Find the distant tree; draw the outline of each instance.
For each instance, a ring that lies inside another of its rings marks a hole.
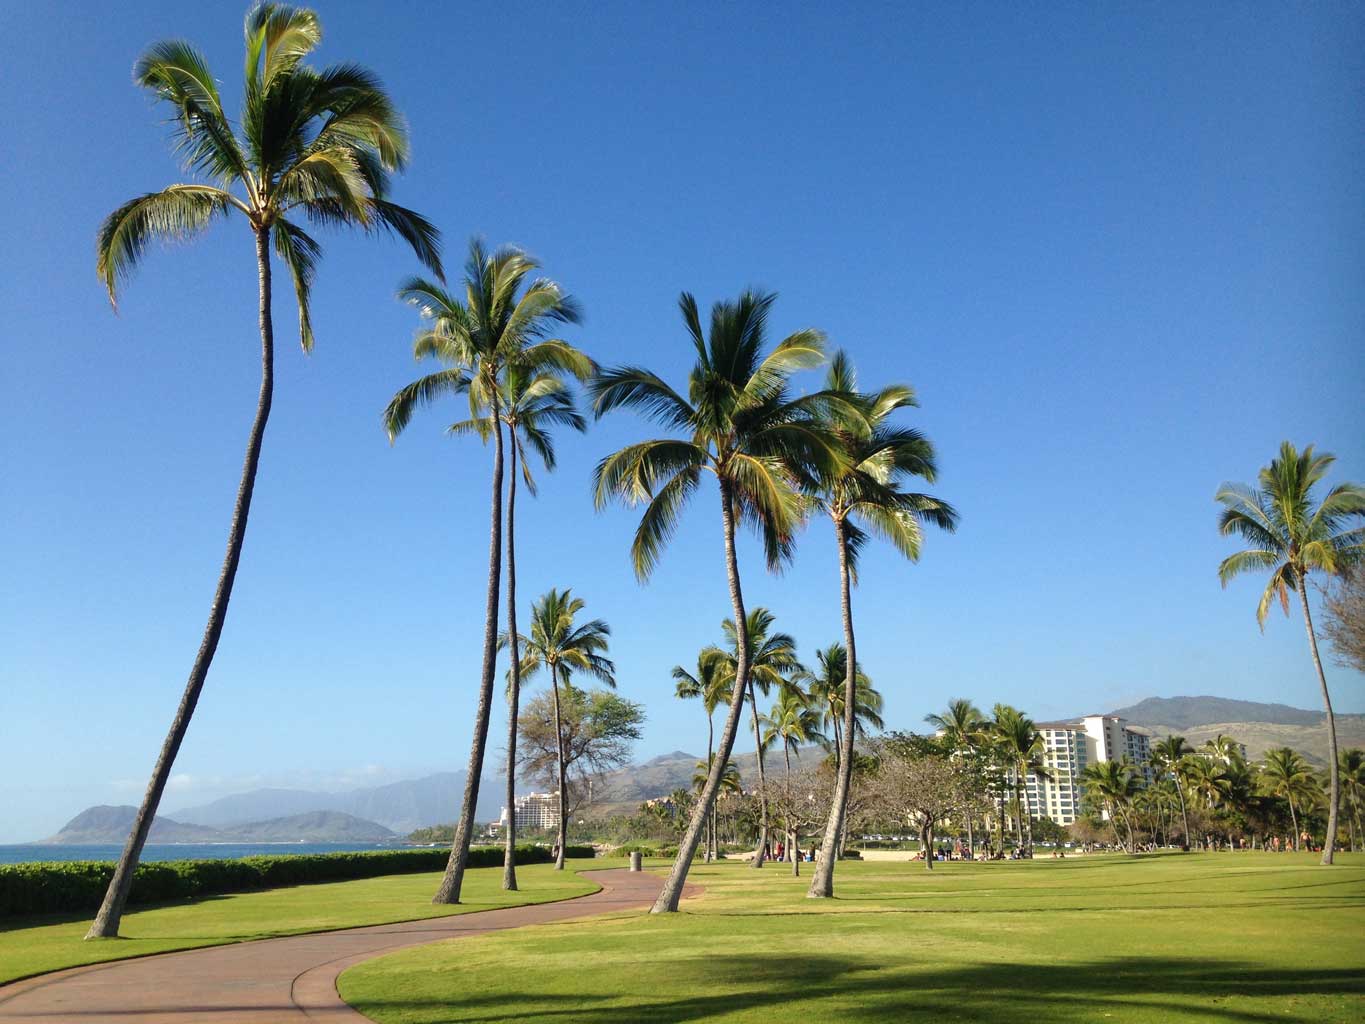
[[[919,835],[927,869],[933,869],[933,844],[936,828],[953,816],[969,813],[980,805],[982,795],[974,789],[970,776],[951,757],[942,753],[926,753],[924,748],[892,736],[879,749],[879,767],[873,782],[879,807],[894,819],[916,830]]]
[[[551,692],[539,694],[525,705],[519,720],[518,772],[522,777],[549,788],[559,788],[563,778],[565,815],[575,812],[589,794],[590,783],[630,763],[634,743],[640,739],[645,716],[643,706],[606,690],[584,690],[567,683],[562,685],[558,710]],[[560,750],[563,754],[563,773],[561,777]]]
[[[1338,663],[1365,674],[1365,569],[1358,566],[1342,573],[1329,582],[1324,592],[1322,633],[1332,645]]]
[[[572,591],[551,589],[537,601],[532,610],[530,634],[520,638],[522,648],[521,677],[527,680],[543,668],[550,676],[551,707],[555,724],[555,735],[559,736],[557,764],[558,817],[559,821],[556,870],[564,870],[568,817],[568,772],[572,751],[565,731],[561,692],[569,689],[573,674],[586,674],[610,686],[615,686],[614,665],[605,655],[611,628],[600,618],[577,624],[576,619],[585,606],[584,600],[573,596]]]
[[[1169,735],[1151,746],[1151,762],[1156,769],[1174,782],[1181,812],[1183,841],[1188,847],[1189,839],[1189,827],[1187,809],[1185,803],[1183,781],[1179,767],[1182,761],[1192,750],[1183,736]]]
[[[1362,809],[1365,805],[1365,752],[1357,747],[1341,752],[1339,768],[1341,779],[1343,807],[1347,810],[1351,852],[1355,853],[1362,834]]]
[[[1328,727],[1330,784],[1327,834],[1322,856],[1324,866],[1333,863],[1340,793],[1338,752],[1333,708],[1320,657],[1307,596],[1308,577],[1315,572],[1331,579],[1365,562],[1365,487],[1351,483],[1337,484],[1314,506],[1313,488],[1325,477],[1335,458],[1329,454],[1316,454],[1311,444],[1300,454],[1288,440],[1282,444],[1279,456],[1259,473],[1259,489],[1239,484],[1223,484],[1215,497],[1224,507],[1218,523],[1221,534],[1243,538],[1251,547],[1225,558],[1218,569],[1223,586],[1242,573],[1268,570],[1271,576],[1257,607],[1256,618],[1262,629],[1272,602],[1278,601],[1287,616],[1291,591],[1299,596],[1312,658],[1322,692]]]
[[[728,674],[724,652],[714,646],[708,646],[699,653],[695,675],[679,665],[673,666],[672,677],[675,682],[675,696],[681,699],[699,699],[707,718],[708,726],[707,756],[703,764],[708,766],[713,762],[714,740],[714,714],[717,708],[729,704],[733,679]],[[709,862],[718,856],[716,832],[716,812],[714,802],[707,820],[704,861]]]
[[[974,765],[981,760],[981,747],[987,727],[987,721],[980,711],[969,699],[952,698],[943,712],[927,715],[924,721],[942,733],[944,741],[957,757],[970,760]],[[969,815],[966,819],[969,849],[975,852],[974,815]]]
[[[781,829],[786,847],[784,858],[790,861],[792,876],[800,876],[800,852],[801,836],[824,823],[828,815],[835,775],[831,765],[800,767],[795,773],[789,769],[771,786],[770,793],[772,814]]]
[[[86,938],[117,937],[134,872],[218,646],[240,562],[267,422],[273,402],[274,358],[271,251],[289,270],[297,301],[302,349],[312,350],[311,289],[323,250],[299,222],[393,232],[407,242],[424,265],[441,274],[439,234],[429,221],[389,200],[390,174],[406,165],[409,149],[404,121],[375,75],[352,62],[316,69],[304,62],[321,40],[321,24],[314,11],[270,3],[254,4],[246,18],[243,105],[238,119],[226,115],[215,78],[204,56],[186,41],[155,42],[134,65],[134,82],[170,107],[175,145],[194,181],[174,184],[127,201],[104,220],[97,237],[97,271],[113,302],[153,241],[183,241],[201,234],[214,220],[241,214],[253,235],[258,278],[261,383],[234,505],[227,546],[205,629],[181,699],[102,904]]]
[[[1032,778],[1051,779],[1051,772],[1045,761],[1043,740],[1032,719],[1009,705],[996,704],[991,726],[1013,771],[1021,806],[1020,821],[1020,839],[1026,855],[1032,856],[1031,813],[1027,790],[1028,780]]]
[[[1258,776],[1263,789],[1267,794],[1283,799],[1287,802],[1293,829],[1293,843],[1296,851],[1301,847],[1298,809],[1306,802],[1311,802],[1318,789],[1317,783],[1310,767],[1300,754],[1288,747],[1267,750],[1259,768]]]
[[[1102,809],[1111,822],[1116,842],[1128,853],[1136,853],[1136,838],[1130,813],[1133,800],[1138,792],[1139,786],[1136,773],[1130,764],[1112,761],[1100,761],[1088,765],[1081,775],[1085,790],[1084,800]],[[1119,822],[1123,824],[1126,835],[1120,835]]]

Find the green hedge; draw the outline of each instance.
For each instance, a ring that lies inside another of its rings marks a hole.
[[[132,904],[160,903],[190,898],[311,883],[351,880],[393,874],[439,871],[448,863],[448,849],[425,849],[305,854],[260,855],[236,859],[182,860],[140,863],[136,869],[129,900]],[[98,910],[115,865],[106,861],[74,862],[39,862],[0,866],[0,916]],[[473,847],[469,853],[469,867],[501,866],[503,859],[502,847]],[[517,848],[517,863],[544,863],[553,860],[549,846],[521,846]],[[565,849],[567,858],[592,858],[595,854],[592,847],[570,846]]]

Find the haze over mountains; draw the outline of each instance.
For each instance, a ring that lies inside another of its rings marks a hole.
[[[401,838],[418,828],[452,822],[460,805],[465,777],[464,772],[443,772],[421,778],[343,792],[322,792],[281,788],[259,789],[168,812],[156,819],[151,836],[153,842],[365,842]],[[1326,762],[1325,716],[1321,712],[1274,704],[1201,696],[1148,699],[1112,712],[1160,737],[1175,732],[1195,746],[1222,732],[1246,744],[1249,758],[1258,759],[1271,747],[1290,746],[1320,765]],[[676,750],[607,775],[594,783],[592,804],[579,812],[599,816],[632,811],[642,802],[691,785],[700,755]],[[93,807],[81,813],[47,842],[90,843],[123,842],[134,814],[132,807]],[[504,780],[484,777],[476,811],[478,821],[495,821],[501,810]],[[1341,748],[1365,747],[1365,714],[1337,715],[1338,738]],[[733,757],[747,786],[756,772],[753,752]]]

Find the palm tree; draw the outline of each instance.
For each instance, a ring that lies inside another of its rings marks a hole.
[[[952,751],[960,756],[973,757],[987,727],[987,721],[980,711],[969,699],[956,698],[950,700],[944,712],[927,715],[925,721],[943,734],[943,739]],[[974,857],[975,848],[973,815],[969,811],[966,816],[968,836],[968,849]]]
[[[1166,738],[1152,745],[1151,760],[1155,767],[1174,781],[1181,813],[1183,842],[1187,848],[1189,844],[1189,830],[1187,809],[1185,803],[1181,772],[1179,767],[1183,759],[1192,752],[1184,737],[1168,734]]]
[[[1361,814],[1362,806],[1365,802],[1365,752],[1358,748],[1352,748],[1341,752],[1339,768],[1341,782],[1343,803],[1348,810],[1348,821],[1351,851],[1355,852],[1361,832]]]
[[[789,559],[804,509],[800,483],[792,478],[838,461],[840,452],[814,417],[829,397],[819,393],[792,399],[787,383],[794,370],[819,365],[824,359],[824,336],[814,329],[795,332],[764,355],[766,320],[776,296],[744,292],[736,302],[720,302],[713,306],[709,333],[704,335],[695,299],[685,292],[680,299],[681,314],[696,357],[685,398],[652,372],[638,367],[618,367],[599,375],[592,386],[598,417],[618,407],[632,407],[682,435],[632,444],[604,458],[596,469],[596,500],[599,508],[612,498],[646,506],[630,551],[637,577],[647,580],[705,471],[713,474],[718,482],[726,573],[741,652],[731,702],[708,783],[696,804],[673,867],[653,908],[654,912],[675,912],[705,818],[717,795],[722,765],[728,763],[749,683],[747,620],[735,547],[735,526],[745,520],[760,528],[770,568]]]
[[[1205,742],[1202,749],[1211,757],[1227,766],[1243,761],[1242,745],[1232,737],[1225,734],[1220,733]]]
[[[528,447],[537,453],[547,471],[555,469],[556,453],[549,427],[562,424],[583,433],[587,423],[577,409],[562,373],[552,370],[533,371],[515,363],[508,366],[501,384],[502,423],[507,427],[511,467],[506,508],[506,588],[507,636],[511,654],[507,694],[508,708],[508,732],[506,786],[507,825],[504,837],[504,890],[514,891],[518,888],[515,870],[516,809],[516,753],[520,690],[520,659],[516,612],[515,516],[518,474],[522,479],[533,498],[538,490],[525,453]],[[476,432],[486,443],[494,425],[487,414],[452,424],[447,433],[454,435]]]
[[[806,671],[796,657],[796,641],[790,634],[772,631],[775,618],[767,608],[757,607],[749,613],[746,631],[749,677],[748,698],[755,741],[760,811],[760,833],[751,867],[762,867],[769,838],[768,807],[765,768],[765,753],[767,745],[761,737],[760,716],[757,709],[756,692],[768,696],[773,689],[790,685],[790,679]],[[727,619],[722,622],[722,628],[730,648],[721,654],[724,677],[731,686],[738,675],[740,635],[733,620]]]
[[[1020,805],[1020,839],[1028,855],[1032,856],[1032,817],[1027,790],[1028,780],[1033,777],[1050,778],[1051,774],[1044,760],[1044,745],[1042,736],[1031,718],[1008,705],[996,704],[994,710],[994,717],[991,727],[998,737],[1015,777]]]
[[[1133,827],[1128,816],[1128,809],[1138,792],[1138,782],[1132,766],[1126,762],[1100,761],[1088,765],[1081,775],[1087,797],[1100,803],[1110,818],[1116,840],[1129,853],[1135,852]],[[1128,836],[1126,842],[1119,834],[1118,823],[1121,818]]]
[[[1227,766],[1213,758],[1196,754],[1187,757],[1183,760],[1185,780],[1193,795],[1199,798],[1205,809],[1213,809],[1220,805],[1230,792],[1231,784],[1227,771]]]
[[[545,337],[554,324],[578,322],[582,317],[577,304],[555,282],[540,278],[525,286],[527,277],[539,264],[524,252],[510,247],[490,253],[475,239],[466,260],[464,300],[431,281],[415,277],[403,283],[398,296],[419,308],[424,322],[413,344],[416,359],[433,358],[445,367],[422,377],[397,392],[384,412],[384,424],[391,442],[405,429],[416,409],[441,397],[463,395],[468,399],[469,419],[455,426],[455,433],[476,432],[493,439],[491,520],[480,689],[461,810],[448,865],[432,902],[443,904],[459,903],[486,747],[498,645],[498,610],[501,584],[502,494],[504,467],[503,427],[508,390],[516,392],[508,373],[534,374],[554,370],[586,378],[594,371],[590,359],[561,339]]]
[[[1297,752],[1287,747],[1267,750],[1258,772],[1263,791],[1268,795],[1285,799],[1288,804],[1294,833],[1293,840],[1295,850],[1300,850],[1300,835],[1297,810],[1306,799],[1311,800],[1317,784],[1310,766]]]
[[[1365,561],[1365,527],[1359,524],[1365,513],[1365,487],[1350,483],[1337,484],[1314,508],[1313,489],[1325,476],[1335,459],[1330,453],[1316,454],[1311,444],[1300,454],[1288,440],[1281,445],[1280,455],[1259,473],[1259,489],[1239,484],[1223,484],[1215,499],[1224,506],[1218,528],[1224,536],[1238,535],[1252,546],[1228,557],[1219,565],[1219,578],[1224,586],[1241,573],[1267,569],[1272,573],[1256,610],[1257,620],[1262,629],[1272,602],[1278,600],[1287,616],[1290,591],[1299,594],[1310,650],[1321,688],[1328,728],[1330,784],[1327,834],[1322,856],[1324,866],[1333,863],[1340,789],[1338,754],[1334,715],[1307,598],[1307,581],[1313,571],[1336,577]]]
[[[891,425],[890,418],[895,412],[918,404],[909,385],[892,385],[870,395],[859,394],[853,364],[842,350],[832,359],[826,382],[826,391],[846,396],[847,404],[827,406],[828,426],[844,448],[845,460],[818,476],[811,494],[813,504],[831,518],[839,560],[843,641],[852,670],[846,677],[842,746],[834,792],[822,843],[821,857],[813,873],[808,897],[832,898],[835,865],[851,783],[857,658],[850,587],[856,583],[859,555],[872,534],[886,540],[910,562],[918,561],[923,538],[922,524],[928,522],[950,532],[956,529],[957,515],[950,505],[929,495],[902,490],[903,484],[916,477],[932,483],[938,474],[933,444],[919,431]],[[849,405],[857,409],[856,415],[849,414]]]
[[[405,239],[423,263],[441,275],[439,233],[425,218],[388,200],[390,172],[404,168],[409,146],[403,120],[375,76],[354,63],[316,69],[303,62],[321,39],[321,24],[313,11],[260,3],[247,14],[243,109],[235,124],[225,113],[215,78],[201,53],[183,40],[165,41],[152,45],[135,64],[134,80],[174,109],[174,134],[187,168],[199,181],[175,184],[130,200],[104,219],[97,239],[97,270],[113,302],[153,240],[175,241],[199,235],[216,217],[242,214],[254,237],[258,279],[262,377],[223,562],[203,637],[182,697],[104,899],[86,938],[116,937],[135,868],[215,654],[224,625],[243,546],[266,425],[272,405],[274,361],[271,249],[289,270],[297,299],[302,347],[308,353],[314,344],[309,298],[322,248],[299,224],[300,215],[312,222],[391,231]]]
[[[821,702],[823,707],[822,726],[832,731],[831,749],[836,767],[840,762],[845,711],[845,685],[847,674],[847,652],[842,643],[834,643],[816,653],[818,671],[814,673],[807,672],[796,677],[806,684],[813,698]],[[854,739],[866,735],[868,729],[880,730],[885,726],[881,715],[884,705],[883,697],[875,688],[870,678],[860,664],[855,675]]]
[[[560,682],[567,687],[574,672],[586,673],[610,686],[615,686],[614,664],[602,654],[607,650],[610,627],[601,618],[575,625],[575,619],[585,606],[583,599],[573,597],[571,590],[559,591],[552,589],[540,598],[533,608],[530,635],[521,639],[525,649],[521,665],[521,678],[530,678],[542,667],[549,671],[552,690],[557,743],[558,823],[556,870],[564,870],[567,824],[565,742],[561,722]]]
[[[690,673],[680,665],[675,665],[671,675],[675,682],[675,695],[680,699],[700,699],[707,717],[708,729],[707,758],[703,765],[704,770],[708,770],[713,758],[714,746],[714,713],[718,707],[730,701],[730,684],[726,679],[723,651],[714,646],[707,646],[698,654],[696,675]],[[718,855],[715,825],[715,806],[708,821],[708,835],[703,859],[709,863]]]
[[[801,691],[799,685],[790,682],[779,687],[777,698],[770,711],[761,717],[763,747],[771,747],[775,742],[781,741],[785,763],[785,778],[790,781],[791,755],[795,752],[799,758],[801,744],[818,743],[825,739],[820,729],[821,713],[813,707],[809,696]]]

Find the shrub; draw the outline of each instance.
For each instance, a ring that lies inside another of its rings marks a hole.
[[[142,863],[137,866],[129,898],[130,904],[157,903],[293,885],[359,879],[386,875],[444,870],[449,853],[443,849],[397,850],[308,854],[258,855],[235,859],[184,860]],[[38,862],[0,866],[0,916],[98,910],[114,870],[113,862],[80,861],[76,862]],[[495,867],[503,862],[503,847],[474,847],[469,852],[469,867]],[[549,846],[522,846],[517,848],[517,863],[545,863],[553,860]],[[592,847],[567,846],[565,858],[590,858],[596,855]]]

